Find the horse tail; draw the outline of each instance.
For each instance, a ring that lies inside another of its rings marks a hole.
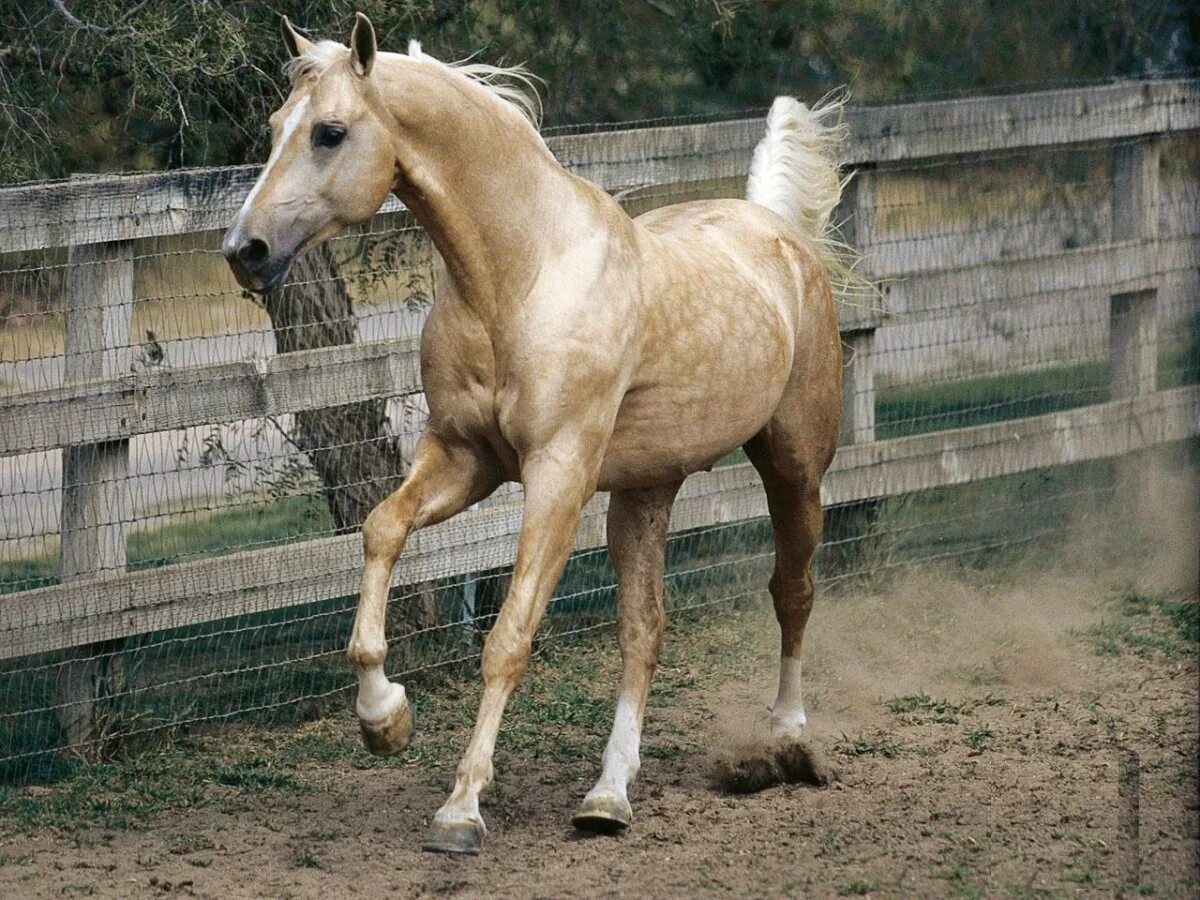
[[[836,288],[853,291],[858,278],[852,274],[855,256],[835,235],[830,220],[847,182],[839,173],[841,150],[848,136],[848,128],[841,120],[846,97],[845,92],[828,96],[811,108],[791,97],[781,96],[774,101],[767,118],[766,135],[753,152],[747,188],[747,200],[771,210],[806,235],[829,272]]]

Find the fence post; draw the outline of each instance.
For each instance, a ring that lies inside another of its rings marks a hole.
[[[876,439],[874,367],[875,326],[855,328],[842,332],[843,353],[842,390],[843,408],[839,439],[840,444],[869,443]],[[878,499],[867,499],[832,508],[826,518],[826,548],[824,556],[829,568],[841,576],[870,566],[880,505]],[[867,263],[871,248],[875,241],[877,197],[877,174],[873,168],[859,168],[851,182],[850,221],[852,228],[852,243]]]
[[[840,443],[847,444],[871,442],[875,440],[875,394],[873,372],[873,360],[875,328],[845,332],[842,336],[844,358],[842,387],[843,407],[840,435]]]
[[[133,294],[133,254],[130,240],[70,247],[65,285],[66,309],[64,353],[64,378],[67,383],[120,376],[128,371]],[[123,571],[126,566],[126,526],[130,518],[128,506],[129,441],[124,440],[72,446],[63,449],[60,572],[63,583],[90,575]],[[67,652],[59,677],[58,714],[67,747],[85,757],[103,733],[107,709],[105,699],[121,691],[124,674],[120,640],[79,646]]]
[[[1158,293],[1156,287],[1111,295],[1109,309],[1110,396],[1112,400],[1147,395],[1156,391],[1158,342]],[[1111,151],[1112,194],[1111,199],[1112,241],[1151,241],[1158,237],[1158,211],[1160,142],[1152,138],[1117,144]],[[1145,500],[1144,475],[1148,470],[1146,454],[1135,454],[1115,460],[1113,475],[1127,502],[1139,504]]]
[[[1115,294],[1110,297],[1110,339],[1111,393],[1113,399],[1149,394],[1155,390],[1157,369],[1157,289]],[[1158,210],[1160,142],[1152,139],[1115,145],[1111,153],[1112,183],[1112,241],[1151,241],[1158,237]]]

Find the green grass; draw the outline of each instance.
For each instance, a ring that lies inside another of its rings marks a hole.
[[[189,521],[133,532],[127,542],[128,568],[137,570],[292,542],[332,534],[332,525],[327,508],[312,497],[294,497],[278,501],[264,501],[218,512]],[[0,594],[36,588],[58,583],[58,554],[0,561]]]
[[[1106,362],[1088,362],[1066,366],[1058,366],[1001,376],[982,376],[921,385],[881,387],[876,404],[876,430],[878,439],[896,438],[924,432],[966,427],[1049,413],[1107,401],[1109,397],[1109,368]],[[1200,382],[1200,338],[1187,347],[1163,353],[1160,358],[1158,388],[1165,389]]]
[[[298,868],[307,868],[323,870],[325,867],[324,863],[314,849],[310,847],[304,847],[297,850],[293,859],[293,865]]]
[[[975,750],[983,750],[996,734],[990,729],[984,728],[982,729],[974,729],[965,733],[964,739],[968,746]]]
[[[187,734],[174,724],[194,720],[221,724],[243,721],[270,725],[307,720],[343,702],[353,681],[342,656],[355,598],[340,598],[133,638],[124,644],[138,694],[114,710],[115,736],[150,729],[154,734],[120,741],[124,753]],[[1063,521],[1081,513],[1080,492],[1097,492],[1096,510],[1112,477],[1109,463],[1100,461],[1051,470],[1025,473],[876,502],[846,518],[851,527],[877,530],[878,537],[854,547],[849,560],[879,577],[914,560],[949,556],[967,569],[983,571],[1030,553],[1030,545],[1047,560],[1057,552]],[[897,436],[907,429],[951,427],[1040,412],[1092,398],[1108,376],[1094,364],[996,379],[968,379],[932,387],[882,390],[878,410],[881,436]],[[219,512],[208,517],[133,534],[129,542],[130,568],[144,568],[299,540],[331,531],[327,512],[319,499],[295,498]],[[771,569],[769,523],[764,520],[673,536],[668,549],[668,606],[676,607],[700,600],[761,593]],[[32,754],[0,767],[0,781],[69,777],[76,769],[54,750],[60,741],[53,711],[59,654],[0,663],[0,756]],[[1174,598],[1131,598],[1093,634],[1099,652],[1185,654],[1200,636],[1198,605]],[[603,550],[573,555],[564,573],[544,631],[557,635],[610,622],[615,612],[615,578]],[[512,740],[534,746],[539,729],[558,728],[565,734],[583,733],[610,711],[604,699],[593,709],[566,685],[544,696],[546,707],[530,710],[530,733],[513,732]],[[480,634],[464,630],[393,643],[392,668],[401,670],[443,665],[478,652]],[[0,562],[0,594],[55,582],[56,557]],[[951,722],[964,710],[926,696],[910,709],[892,711],[920,720]],[[499,569],[481,582],[480,609],[485,615],[499,606]],[[816,563],[819,579],[840,573],[847,561],[823,550]],[[1170,377],[1195,377],[1191,357],[1182,357]],[[837,535],[841,507],[827,513],[827,535]],[[1167,631],[1137,625],[1146,616],[1172,624]],[[469,727],[474,705],[464,701],[462,727]],[[449,664],[449,671],[474,671],[475,662]],[[459,595],[449,590],[442,595],[448,609]],[[269,773],[246,773],[226,777],[271,777]],[[677,752],[669,742],[656,752]]]
[[[835,749],[842,754],[850,756],[880,756],[886,758],[895,758],[905,751],[905,746],[883,734],[870,734],[864,733],[852,738],[843,734],[835,744]]]
[[[1200,654],[1200,602],[1193,599],[1157,596],[1134,590],[1125,593],[1113,603],[1104,619],[1084,632],[1097,654],[1111,656],[1129,653],[1143,658],[1160,655],[1168,661]]]
[[[926,432],[965,427],[1042,414],[1108,400],[1108,367],[1100,362],[1013,374],[1002,377],[985,376],[917,386],[884,388],[880,391],[876,406],[876,431],[878,439],[888,439]]]
[[[69,832],[90,828],[129,829],[146,827],[159,812],[210,807],[233,808],[251,798],[285,797],[322,790],[331,763],[365,769],[419,767],[447,776],[466,743],[475,718],[480,690],[477,673],[456,671],[411,680],[407,686],[416,709],[417,736],[404,755],[383,759],[365,753],[346,698],[320,720],[297,728],[275,729],[255,722],[240,729],[180,738],[146,751],[99,764],[65,759],[57,781],[25,788],[0,786],[0,831],[48,828]],[[611,634],[599,639],[568,639],[540,645],[507,712],[497,748],[495,764],[499,774],[515,764],[537,766],[540,760],[577,764],[580,759],[598,760],[610,728],[621,664]],[[745,664],[744,648],[761,610],[744,609],[732,616],[692,612],[678,615],[672,625],[677,643],[690,649],[686,668],[674,647],[665,647],[651,697],[651,706],[668,705],[686,691],[708,686]],[[644,735],[643,752],[660,758],[680,753],[689,739],[662,722],[653,722]],[[336,838],[317,829],[298,851],[321,861],[311,844]],[[187,853],[200,849],[195,836],[183,835],[173,840],[172,852]]]
[[[978,708],[999,706],[1007,703],[1004,698],[990,693],[979,699],[968,699],[955,703],[942,699],[934,699],[924,692],[890,698],[885,704],[889,711],[899,716],[909,724],[955,724],[959,722],[960,717],[970,715]]]

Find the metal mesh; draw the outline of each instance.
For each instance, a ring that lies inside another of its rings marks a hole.
[[[428,238],[394,202],[365,227],[334,241],[273,308],[238,291],[218,251],[219,233],[253,181],[251,168],[30,184],[0,191],[0,417],[0,778],[11,783],[55,776],[77,756],[94,757],[149,745],[177,731],[243,720],[287,722],[318,714],[354,683],[343,657],[362,562],[356,527],[365,508],[401,482],[426,413],[415,372],[416,338],[436,292]],[[1014,548],[1064,540],[1070,521],[1114,492],[1112,457],[1200,434],[1200,177],[1194,80],[1130,86],[1140,117],[1164,124],[1140,127],[1127,107],[1095,99],[1111,86],[1081,88],[1049,103],[958,100],[961,120],[897,113],[912,151],[875,133],[855,134],[856,181],[838,216],[882,296],[846,299],[841,311],[847,356],[845,445],[825,486],[826,536],[816,568],[826,590],[922,561],[964,558],[981,567]],[[390,670],[406,676],[472,661],[502,598],[519,522],[520,488],[507,486],[478,508],[412,539],[397,569],[389,620]],[[622,194],[631,213],[698,197],[740,196],[761,119],[651,123],[641,130],[559,135],[552,146],[571,167]],[[668,608],[677,611],[762,594],[772,565],[771,532],[757,478],[739,452],[684,486],[668,543]],[[557,638],[611,624],[616,585],[603,548],[603,502],[590,506],[543,632]],[[875,109],[849,120],[854,128],[888,113]]]

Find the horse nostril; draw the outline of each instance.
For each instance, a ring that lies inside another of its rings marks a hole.
[[[260,239],[251,239],[240,246],[237,251],[237,257],[244,265],[251,266],[260,264],[268,258],[269,254],[268,244]]]

